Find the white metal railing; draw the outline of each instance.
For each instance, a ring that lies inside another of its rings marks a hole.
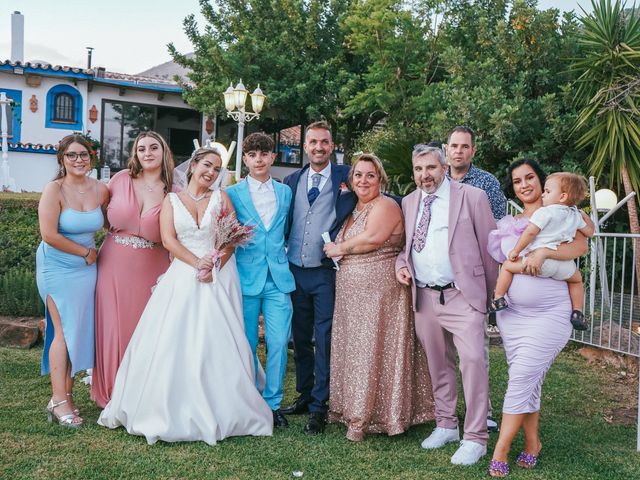
[[[508,200],[507,201],[507,215],[515,216],[516,215],[522,213],[523,209],[516,203],[512,200],[510,199]]]
[[[574,332],[573,340],[583,343],[635,356],[640,358],[640,298],[637,293],[637,274],[635,266],[640,240],[640,234],[600,233],[595,234],[590,243],[590,253],[582,268],[585,280],[585,314],[589,327],[585,332]]]

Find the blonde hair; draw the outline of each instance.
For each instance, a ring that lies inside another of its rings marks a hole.
[[[568,172],[557,172],[549,175],[546,180],[547,181],[554,178],[559,179],[559,184],[561,192],[567,195],[566,205],[573,206],[580,204],[586,196],[586,193],[588,189],[588,184],[586,178],[583,176]]]
[[[210,147],[201,147],[193,152],[188,169],[186,175],[187,181],[187,185],[191,179],[193,174],[192,170],[194,166],[198,163],[206,156],[210,154],[217,156],[222,163],[222,158],[221,154],[217,149]]]
[[[131,150],[130,157],[127,166],[129,170],[129,175],[133,178],[137,178],[143,170],[141,163],[137,155],[137,148],[140,140],[147,137],[157,140],[160,144],[163,150],[161,178],[164,185],[164,189],[165,193],[171,192],[173,181],[174,159],[171,151],[167,143],[161,135],[153,131],[145,131],[139,133],[134,142]]]
[[[358,163],[362,161],[368,162],[372,163],[377,174],[380,180],[380,187],[381,191],[385,190],[389,182],[388,177],[384,169],[382,162],[376,155],[369,153],[363,153],[358,156],[353,162],[348,176],[349,183],[353,186],[353,177],[355,168]]]

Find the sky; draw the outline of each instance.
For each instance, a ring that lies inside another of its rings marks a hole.
[[[183,30],[182,21],[189,14],[194,13],[200,25],[204,25],[197,0],[0,0],[0,61],[11,58],[11,12],[20,11],[25,17],[25,61],[38,60],[53,64],[80,67],[87,67],[87,47],[94,47],[92,62],[93,66],[104,66],[108,71],[135,74],[171,59],[166,46],[170,42],[174,43],[180,52],[185,53],[192,51],[192,47]],[[572,10],[579,12],[578,3],[591,10],[590,0],[539,0],[539,8],[555,7],[565,11]]]

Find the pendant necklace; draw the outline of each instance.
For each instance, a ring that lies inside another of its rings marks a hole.
[[[198,202],[205,198],[208,192],[203,193],[202,195],[198,196],[193,195],[187,188],[186,191],[186,192],[189,197],[195,202],[197,203]]]
[[[76,191],[79,194],[83,195],[85,194],[87,190],[85,190],[83,191],[76,188],[72,188],[72,190]],[[68,185],[64,185],[66,186],[69,188],[71,187]],[[64,184],[64,182],[62,183]]]

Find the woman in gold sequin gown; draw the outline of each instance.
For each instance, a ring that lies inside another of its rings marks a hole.
[[[431,385],[425,353],[416,338],[410,290],[395,280],[395,260],[403,245],[403,222],[401,209],[393,199],[381,195],[381,189],[388,179],[380,161],[375,155],[363,154],[356,160],[350,173],[350,181],[359,200],[351,217],[345,222],[334,243],[325,245],[325,253],[341,262],[336,278],[336,299],[332,331],[329,421],[347,425],[347,439],[360,442],[367,433],[401,434],[413,425],[435,419]]]

